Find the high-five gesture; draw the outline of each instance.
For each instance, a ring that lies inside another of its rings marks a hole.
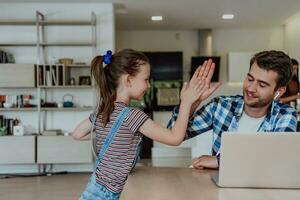
[[[189,83],[187,83],[185,82],[182,89],[180,93],[181,100],[182,102],[190,104],[191,107],[201,96],[206,89],[205,86],[205,82],[203,78],[201,77],[196,77],[196,76],[192,78]]]
[[[221,83],[219,82],[212,84],[211,81],[215,68],[215,62],[214,64],[210,58],[209,60],[204,62],[202,66],[199,66],[193,75],[192,79],[196,78],[196,77],[201,79],[199,80],[204,80],[205,84],[205,90],[201,95],[198,100],[194,103],[191,109],[191,114],[192,114],[202,101],[206,100],[210,95],[220,87]]]

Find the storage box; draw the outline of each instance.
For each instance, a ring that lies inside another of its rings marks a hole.
[[[168,106],[175,105],[179,104],[180,98],[180,88],[158,88],[157,91],[157,105],[160,106]]]

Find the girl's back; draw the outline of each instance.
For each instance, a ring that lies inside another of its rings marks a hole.
[[[137,131],[142,124],[148,119],[148,116],[143,112],[138,109],[131,109],[116,134],[111,143],[109,147],[103,156],[100,163],[96,169],[96,178],[97,182],[101,184],[113,192],[121,192],[126,180],[129,173],[130,172],[137,153],[138,144],[141,140],[142,134]],[[120,113],[127,105],[121,102],[114,102],[114,109],[110,117],[109,121],[105,126],[101,116],[98,117],[95,123],[96,139],[96,152],[98,153],[102,146],[108,134],[111,129],[113,124]],[[92,122],[94,118],[95,114],[90,115],[90,121]]]

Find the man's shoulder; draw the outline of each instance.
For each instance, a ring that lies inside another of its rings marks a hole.
[[[274,109],[275,111],[280,113],[283,114],[291,114],[296,112],[296,110],[287,104],[282,103],[278,101],[275,104]]]
[[[273,110],[271,116],[273,116],[277,119],[276,120],[272,120],[276,125],[275,131],[285,131],[292,132],[296,131],[297,123],[297,114],[295,109],[290,106],[286,104],[281,103],[277,101],[273,103],[275,104]]]

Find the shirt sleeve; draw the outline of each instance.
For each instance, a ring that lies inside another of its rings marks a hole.
[[[275,126],[275,128],[274,132],[295,132],[297,128],[297,116],[296,111],[292,108],[287,108],[282,110],[281,109],[280,115],[278,118],[278,120]]]
[[[134,132],[133,133],[137,132],[140,127],[149,117],[149,116],[139,109],[135,108],[131,110],[126,120],[127,121],[127,125],[130,131]]]
[[[94,120],[96,115],[96,111],[95,111],[91,113],[89,117],[89,120],[92,124]]]
[[[196,111],[194,113],[190,119],[188,123],[188,127],[186,132],[185,139],[188,139],[196,136],[209,130],[213,128],[212,124],[213,120],[213,114],[217,107],[218,100],[216,97],[215,99],[200,108]],[[172,128],[174,126],[175,122],[177,119],[179,111],[179,106],[176,106],[173,111],[172,116],[169,122],[168,123],[168,128]]]

